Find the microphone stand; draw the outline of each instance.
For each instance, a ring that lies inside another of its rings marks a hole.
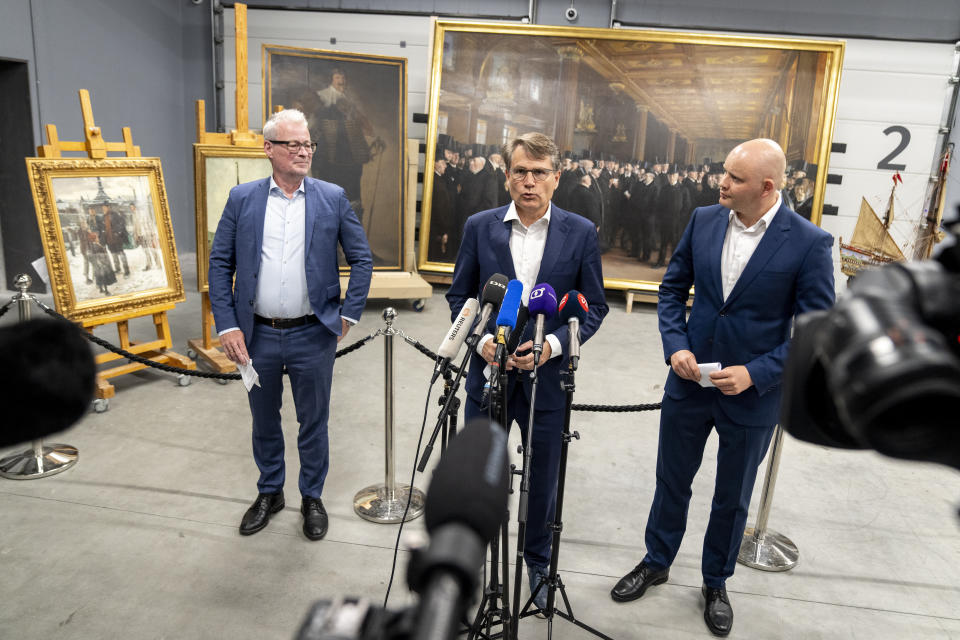
[[[456,433],[457,418],[460,406],[460,400],[456,395],[473,349],[469,337],[467,343],[468,347],[460,364],[456,377],[451,380],[450,369],[444,369],[444,391],[438,401],[442,408],[438,416],[437,422],[428,443],[425,448],[417,469],[420,473],[424,472],[438,435],[443,431],[441,443],[441,451],[445,450],[447,439]],[[475,338],[472,345],[476,344]],[[444,426],[448,428],[444,431]]]
[[[494,536],[490,542],[490,579],[486,587],[468,636],[468,640],[480,637],[486,640],[509,638],[516,640],[516,636],[511,634],[513,627],[511,623],[508,588],[506,584],[500,581],[500,570],[505,580],[509,572],[509,563],[507,552],[509,541],[508,533],[509,508],[504,515],[501,527],[501,542]],[[508,430],[507,395],[507,377],[506,366],[507,356],[505,342],[497,345],[496,366],[491,376],[490,402],[488,413],[491,419],[499,422],[502,428]],[[498,634],[491,634],[492,627],[497,624],[502,625],[502,631]],[[503,553],[499,552],[502,543]],[[498,566],[502,561],[502,567]]]
[[[518,525],[514,591],[513,625],[512,638],[516,639],[518,635],[518,628],[521,615],[520,606],[520,594],[523,575],[525,535],[526,534],[528,511],[528,502],[530,487],[533,430],[536,397],[539,379],[538,371],[540,356],[540,352],[536,352],[534,358],[534,367],[531,372],[531,391],[525,443],[523,450],[523,466],[520,473],[521,479],[518,513]],[[523,609],[523,615],[529,615],[540,611],[528,611],[536,595],[541,587],[542,583],[537,585]]]
[[[613,640],[612,638],[577,619],[574,615],[563,583],[557,571],[562,529],[563,529],[562,517],[568,449],[571,439],[580,437],[578,432],[570,432],[570,423],[575,385],[575,374],[576,366],[571,360],[566,371],[561,371],[561,385],[566,394],[564,419],[558,477],[557,492],[551,551],[551,557],[548,576],[542,579],[531,597],[531,601],[540,588],[547,588],[547,608],[544,613],[548,623],[548,640],[552,638],[554,614],[605,640]],[[556,593],[559,589],[566,611],[559,610],[556,606]],[[534,610],[523,615],[533,615]]]

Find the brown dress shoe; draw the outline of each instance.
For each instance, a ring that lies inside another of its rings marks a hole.
[[[705,600],[704,619],[709,630],[716,636],[724,637],[728,635],[732,629],[733,613],[725,587],[713,588],[704,584],[701,591]]]
[[[629,602],[640,598],[650,586],[658,585],[666,582],[669,575],[669,569],[655,570],[642,561],[629,573],[618,581],[611,591],[611,596],[614,601],[621,602]]]
[[[311,540],[320,540],[326,535],[328,527],[328,517],[322,502],[320,498],[303,497],[302,502],[301,511],[304,517],[303,527],[303,531],[306,537]]]
[[[239,529],[240,535],[251,535],[263,529],[267,524],[271,515],[282,510],[285,506],[284,499],[282,492],[268,494],[260,493],[254,502],[245,513],[240,524]]]

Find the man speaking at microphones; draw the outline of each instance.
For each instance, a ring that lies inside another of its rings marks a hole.
[[[527,303],[536,283],[547,283],[560,294],[578,288],[589,302],[589,314],[580,327],[580,341],[586,341],[599,327],[608,310],[604,295],[602,269],[595,226],[589,220],[552,205],[550,201],[558,183],[560,162],[558,148],[548,136],[532,132],[511,140],[504,148],[511,205],[472,214],[466,222],[451,286],[446,296],[454,318],[468,299],[477,297],[490,275],[500,273],[523,283],[522,303]],[[562,345],[568,344],[568,326],[555,315],[544,323],[545,336],[539,361],[538,382],[534,416],[530,489],[524,555],[533,589],[547,573],[551,538],[549,523],[553,520],[565,398],[560,382],[560,370],[566,363]],[[533,322],[529,322],[516,352],[507,356],[508,382],[506,390],[509,424],[516,420],[522,435],[526,436],[531,384],[526,372],[534,368]],[[485,367],[494,365],[496,352],[495,321],[489,321],[472,357],[467,382],[466,420],[485,415],[486,407],[482,406]],[[546,589],[540,589],[535,605],[546,608]]]

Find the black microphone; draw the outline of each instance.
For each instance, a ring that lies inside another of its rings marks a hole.
[[[495,308],[499,308],[505,296],[509,279],[504,275],[500,273],[496,273],[489,278],[482,291],[480,297],[481,311],[479,320],[467,340],[468,346],[475,347],[480,336],[482,336],[491,315]]]
[[[497,344],[497,361],[499,362],[502,354],[502,350],[506,349],[511,334],[515,328],[522,301],[523,285],[521,281],[515,279],[510,281],[496,320],[497,330],[496,340]]]
[[[571,369],[576,371],[580,355],[580,347],[579,328],[581,323],[586,319],[589,308],[586,298],[576,290],[570,290],[562,299],[559,305],[559,313],[561,321],[567,321],[569,329],[569,339],[568,352]]]
[[[437,363],[430,382],[431,386],[441,373],[447,369],[451,361],[456,358],[473,324],[479,304],[478,299],[470,298],[462,307],[456,319],[442,341],[437,351]]]
[[[520,307],[518,308],[515,326],[511,333],[506,345],[506,350],[507,354],[511,354],[515,353],[524,333],[527,324],[529,320],[529,311],[527,306],[521,303]]]
[[[68,321],[42,318],[11,325],[0,329],[0,406],[4,407],[3,425],[0,429],[0,447],[38,439],[67,428],[79,419],[89,408],[95,388],[96,367],[90,345],[79,328]]]
[[[445,640],[456,637],[456,628],[466,609],[467,598],[476,591],[479,570],[485,560],[487,543],[496,536],[507,506],[507,489],[508,481],[506,432],[495,423],[479,418],[470,422],[451,442],[435,469],[426,498],[424,516],[427,531],[432,535],[429,547],[413,561],[408,570],[408,585],[422,596],[415,617],[414,638],[418,640]]]

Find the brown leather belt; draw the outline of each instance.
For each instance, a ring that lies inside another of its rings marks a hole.
[[[254,323],[267,325],[275,329],[289,329],[313,323],[319,322],[318,318],[314,314],[310,314],[295,318],[267,318],[254,313]]]

